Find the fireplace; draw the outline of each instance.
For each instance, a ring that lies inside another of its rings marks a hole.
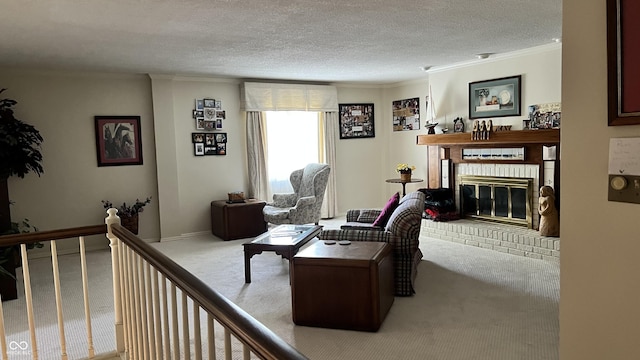
[[[513,203],[509,217],[509,196],[516,197],[525,192],[525,204],[529,205],[523,220],[520,207],[515,209],[515,221],[510,223],[538,229],[539,217],[537,211],[539,199],[537,193],[541,185],[548,185],[554,188],[557,199],[559,195],[559,187],[560,129],[540,129],[535,131],[529,130],[493,131],[488,139],[474,140],[469,133],[435,134],[418,135],[416,141],[417,145],[427,145],[428,188],[452,188],[455,193],[456,206],[460,209],[460,176],[465,175],[533,179],[530,190],[514,190],[518,187],[497,187],[499,196],[506,192],[507,201],[506,205],[501,199],[498,204],[497,213],[499,217],[492,216],[492,221],[513,220],[514,212]],[[480,215],[476,208],[474,216],[482,215],[484,220],[490,211],[493,216],[496,210],[487,210],[494,200],[483,200]],[[496,193],[496,186],[478,189],[476,195],[481,192]],[[465,156],[465,149],[468,156],[470,150],[472,155],[477,150],[481,156],[476,158]],[[508,216],[501,216],[506,212]],[[493,199],[490,195],[487,199]]]
[[[462,216],[476,219],[524,226],[530,229],[533,227],[533,217],[532,213],[533,205],[532,197],[534,182],[533,178],[498,177],[494,176],[466,175],[460,175],[457,183],[460,208]]]

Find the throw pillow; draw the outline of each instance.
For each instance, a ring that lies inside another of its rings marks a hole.
[[[398,207],[400,198],[399,191],[390,198],[378,217],[373,224],[374,226],[385,227],[387,222],[394,210]]]
[[[373,223],[377,218],[380,213],[380,210],[370,210],[366,209],[368,210],[361,210],[356,221],[358,222],[369,223]]]

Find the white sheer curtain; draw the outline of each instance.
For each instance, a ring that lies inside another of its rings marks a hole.
[[[267,201],[271,201],[269,192],[266,150],[266,127],[264,123],[264,114],[256,111],[250,111],[246,113],[246,126],[247,148],[249,183],[249,192],[248,197]]]
[[[321,161],[329,165],[331,169],[328,183],[321,212],[321,218],[333,218],[337,212],[337,197],[336,178],[337,180],[336,151],[335,140],[339,129],[337,112],[325,112],[320,115],[321,123],[324,129],[322,140],[324,151],[323,157]]]

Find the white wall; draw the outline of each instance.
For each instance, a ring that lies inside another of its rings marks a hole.
[[[30,219],[31,223],[42,230],[90,225],[103,224],[106,214],[100,200],[109,200],[116,204],[133,201],[137,198],[153,197],[152,203],[146,207],[140,219],[140,236],[145,239],[158,239],[158,234],[156,173],[150,84],[148,76],[24,71],[16,69],[0,69],[0,87],[7,89],[0,97],[13,99],[19,102],[14,108],[16,117],[36,127],[44,138],[42,147],[44,174],[40,177],[30,173],[23,179],[13,177],[9,179],[9,198],[16,203],[11,209],[13,221],[25,218]],[[94,115],[140,115],[144,164],[136,166],[119,166],[97,167]],[[88,240],[87,246],[106,246],[108,242],[104,236]],[[77,248],[77,240],[58,245],[62,253],[67,248]]]
[[[637,257],[640,252],[639,229],[640,205],[607,201],[608,173],[608,139],[615,137],[640,137],[640,125],[607,127],[606,2],[601,0],[563,0],[563,28],[562,91],[563,107],[561,141],[562,152],[561,179],[562,186],[561,203],[561,293],[560,316],[560,357],[564,360],[605,359],[640,359],[640,262]]]
[[[337,167],[335,171],[337,179],[338,214],[344,214],[350,209],[381,207],[386,201],[384,176],[385,172],[384,166],[388,155],[386,150],[391,126],[385,113],[382,90],[378,87],[343,86],[338,86],[338,98],[340,103],[374,103],[374,115],[375,137],[371,138],[340,139],[338,134],[332,134],[335,138],[336,147]]]
[[[239,109],[239,80],[230,80],[152,75],[150,80],[147,76],[26,71],[0,70],[0,84],[10,89],[5,95],[19,101],[16,113],[42,131],[44,137],[45,175],[41,178],[29,174],[26,180],[10,178],[10,195],[15,202],[14,218],[29,217],[39,228],[46,229],[101,223],[103,214],[100,199],[108,199],[116,203],[153,195],[154,199],[141,216],[140,233],[142,238],[154,240],[210,231],[210,201],[224,199],[230,191],[247,191],[245,121]],[[427,179],[427,148],[415,145],[417,135],[425,134],[426,107],[425,102],[430,80],[440,123],[446,117],[450,123],[454,116],[466,116],[468,82],[523,73],[523,105],[538,102],[559,101],[559,49],[536,54],[482,63],[475,66],[439,71],[429,75],[421,73],[415,81],[385,86],[337,85],[339,103],[374,102],[376,136],[372,138],[340,140],[338,133],[332,135],[336,138],[337,166],[338,215],[352,208],[381,207],[394,192],[402,190],[399,184],[386,184],[386,179],[399,177],[394,168],[398,162],[417,166],[413,177]],[[93,115],[140,115],[142,119],[144,166],[96,167]],[[205,97],[220,99],[227,116],[223,127],[228,136],[227,156],[194,157],[191,136],[195,129],[192,113],[195,99]],[[391,101],[419,97],[421,108],[421,130],[393,132]],[[407,185],[407,192],[428,186],[426,182]],[[517,118],[514,125],[521,123],[522,116]]]
[[[167,201],[160,203],[161,235],[163,239],[199,232],[210,232],[210,202],[216,200],[226,200],[228,192],[239,191],[248,192],[246,161],[245,121],[239,110],[239,83],[235,81],[224,81],[213,79],[179,77],[171,78],[152,76],[152,83],[154,99],[156,134],[158,141],[158,178],[159,190],[163,197],[167,195]],[[227,132],[227,155],[194,156],[191,134],[197,132],[192,114],[195,106],[195,99],[212,98],[222,101],[222,108],[226,113],[222,132]],[[164,144],[168,144],[168,149],[161,149]]]
[[[406,163],[417,167],[412,173],[412,178],[422,178],[425,182],[406,184],[406,191],[410,192],[422,188],[428,187],[428,177],[427,146],[416,146],[417,136],[426,134],[427,130],[424,126],[426,119],[426,97],[428,93],[428,81],[425,75],[421,74],[425,79],[384,87],[384,125],[388,130],[388,140],[384,149],[388,153],[381,181],[391,178],[399,178],[399,174],[395,170],[398,163]],[[407,99],[419,97],[421,117],[419,130],[393,131],[392,124],[392,101]],[[398,191],[402,192],[401,184],[386,184],[386,193],[385,200]]]
[[[561,101],[561,65],[562,53],[560,44],[552,44],[479,61],[469,65],[456,68],[432,71],[429,75],[433,99],[436,111],[436,122],[440,123],[437,129],[438,134],[444,122],[452,130],[454,117],[463,117],[465,124],[465,131],[469,133],[473,123],[469,118],[468,102],[469,104],[468,85],[471,82],[521,75],[521,116],[500,117],[492,118],[493,125],[512,125],[513,130],[522,130],[522,120],[528,118],[527,106],[537,104]]]

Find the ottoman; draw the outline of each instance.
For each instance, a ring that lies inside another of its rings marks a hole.
[[[379,242],[352,242],[348,245],[333,244],[329,245],[321,240],[313,243],[293,257],[291,264],[292,313],[294,323],[298,325],[366,331],[377,331],[387,314],[394,300],[394,271],[392,249],[390,244]]]

